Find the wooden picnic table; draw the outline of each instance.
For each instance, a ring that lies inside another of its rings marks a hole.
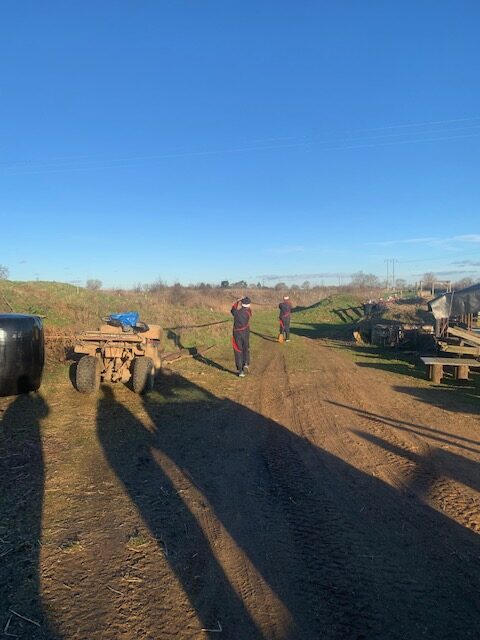
[[[459,380],[468,380],[470,368],[480,368],[480,361],[468,358],[429,357],[421,357],[421,359],[427,367],[427,373],[428,379],[437,384],[439,384],[444,376],[443,375],[445,366],[455,367],[455,378]]]

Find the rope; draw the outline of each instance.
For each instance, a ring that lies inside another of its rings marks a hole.
[[[254,304],[256,306],[265,306],[273,308],[274,306],[274,304],[270,303],[265,303],[253,302],[252,300],[252,304]]]
[[[195,328],[199,328],[217,325],[222,324],[229,322],[230,322],[230,318],[226,320],[213,322],[195,325],[180,325],[172,327],[166,327],[163,329],[168,330],[184,329]]]

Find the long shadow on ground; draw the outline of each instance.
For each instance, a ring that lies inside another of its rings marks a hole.
[[[237,371],[229,369],[225,367],[219,363],[207,357],[203,354],[199,352],[197,347],[185,347],[182,343],[181,336],[179,333],[175,333],[171,328],[168,332],[167,337],[174,341],[175,346],[188,352],[192,357],[192,358],[205,365],[224,372],[229,373],[233,375],[237,375]]]
[[[17,637],[27,640],[52,640],[60,638],[50,627],[41,600],[39,560],[41,535],[42,510],[44,493],[44,465],[41,432],[41,421],[49,414],[48,406],[40,394],[31,394],[15,397],[0,417],[0,564],[0,624],[5,636]]]
[[[424,456],[411,451],[407,451],[396,445],[370,433],[367,433],[360,430],[354,430],[356,434],[380,448],[390,452],[396,456],[405,458],[415,463],[417,471],[417,475],[425,475],[429,482],[425,482],[425,478],[422,478],[423,490],[425,495],[428,496],[430,485],[434,483],[437,479],[430,471],[437,465],[443,469],[443,473],[454,480],[472,488],[476,492],[480,492],[480,481],[479,464],[472,460],[463,456],[438,448],[430,455]],[[413,478],[412,482],[418,486],[418,478]]]
[[[212,629],[220,620],[225,637],[231,640],[282,638],[290,640],[364,638],[370,640],[476,638],[480,607],[479,537],[435,511],[409,493],[400,492],[292,433],[288,428],[230,400],[218,398],[176,374],[162,381],[157,391],[145,397],[144,407],[155,428],[149,430],[105,388],[98,407],[98,436],[107,459],[161,549],[168,547],[170,564],[203,625]],[[232,574],[238,580],[243,571],[226,566],[206,536],[199,517],[181,497],[172,469],[202,495],[200,506],[217,518],[250,567],[244,574],[241,588],[232,584]],[[251,582],[255,573],[263,589]]]
[[[350,410],[357,415],[373,422],[379,422],[390,427],[412,433],[415,433],[425,438],[434,440],[443,444],[453,445],[457,448],[461,448],[476,453],[480,453],[480,440],[475,440],[461,436],[451,431],[445,431],[420,423],[415,423],[385,416],[367,411],[357,407],[332,401],[328,401],[330,404]]]
[[[403,394],[409,395],[429,405],[435,406],[448,411],[475,414],[480,414],[480,376],[474,374],[467,384],[459,384],[459,381],[451,380],[450,382],[442,381],[441,385],[424,388],[400,386],[395,386],[394,389]]]
[[[261,333],[251,330],[250,329],[250,333],[259,337],[263,339],[264,340],[272,342],[278,342],[278,335],[276,336],[270,335],[263,333]]]
[[[295,319],[291,326],[291,333],[311,339],[319,339],[326,338],[352,341],[352,333],[355,325],[351,324],[327,323],[328,322],[318,323],[301,323]]]

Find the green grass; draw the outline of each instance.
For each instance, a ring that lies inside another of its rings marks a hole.
[[[67,284],[51,282],[22,282],[0,281],[0,312],[9,312],[13,309],[16,313],[26,313],[45,316],[44,326],[54,328],[92,328],[99,324],[101,317],[113,313],[131,310],[137,310],[144,321],[169,326],[176,324],[198,324],[220,319],[223,314],[205,306],[190,306],[180,303],[176,304],[166,303],[160,294],[128,291],[130,292],[93,291]]]
[[[339,294],[327,298],[309,307],[295,311],[292,315],[292,333],[313,339],[320,338],[345,338],[351,335],[355,322],[363,316],[361,310],[355,311],[342,311],[353,307],[357,309],[362,301],[361,296]]]
[[[136,532],[131,534],[127,542],[127,547],[139,548],[144,546],[150,542],[149,538],[142,533]]]

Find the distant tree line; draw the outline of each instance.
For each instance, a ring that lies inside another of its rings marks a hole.
[[[387,283],[374,274],[362,271],[358,271],[350,275],[350,280],[341,285],[333,285],[316,284],[306,280],[300,284],[288,284],[282,281],[269,285],[260,282],[254,283],[249,283],[245,280],[234,281],[222,280],[217,284],[205,282],[191,283],[185,286],[177,282],[170,285],[160,277],[152,283],[143,284],[139,282],[133,286],[133,291],[153,293],[176,290],[175,298],[179,298],[183,289],[207,290],[220,289],[269,289],[279,291],[296,291],[323,290],[329,288],[339,289],[376,290],[382,290],[388,288]],[[409,282],[404,278],[395,278],[395,291],[406,291],[414,288],[414,284]],[[434,273],[425,273],[422,280],[425,287],[429,287],[434,281],[438,283],[439,279]],[[470,278],[464,278],[452,284],[457,289],[470,286],[474,281]],[[87,283],[87,288],[94,289],[101,288],[101,281],[94,280]]]

